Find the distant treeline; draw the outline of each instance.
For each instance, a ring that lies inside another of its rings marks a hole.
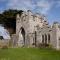
[[[19,13],[21,15],[23,11],[21,10],[16,10],[8,9],[10,10],[5,10],[4,12],[0,14],[0,24],[2,24],[6,27],[5,28],[9,29],[7,28],[12,28],[14,32],[11,33],[15,33],[16,29],[16,15]]]

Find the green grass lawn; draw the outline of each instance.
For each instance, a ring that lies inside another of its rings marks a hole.
[[[33,48],[10,48],[8,49],[0,49],[0,60],[60,60],[60,51],[58,51],[51,49],[47,49]]]

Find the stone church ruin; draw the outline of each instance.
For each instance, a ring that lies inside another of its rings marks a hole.
[[[15,46],[20,47],[36,47],[40,44],[48,44],[52,46],[53,48],[60,49],[60,24],[56,22],[55,22],[51,25],[49,25],[49,24],[46,17],[42,15],[37,13],[35,14],[33,14],[29,9],[28,11],[24,11],[21,16],[18,14],[17,13],[16,22],[16,34],[13,34],[11,38],[12,44],[13,47],[17,47]]]

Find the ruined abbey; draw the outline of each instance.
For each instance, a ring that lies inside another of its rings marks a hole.
[[[22,46],[29,47],[36,47],[40,44],[43,43],[44,44],[48,44],[52,46],[53,48],[60,49],[60,24],[56,22],[55,22],[51,25],[49,25],[49,24],[46,17],[42,15],[37,13],[35,14],[34,14],[29,10],[25,12],[25,10],[20,17],[19,13],[18,15],[17,13],[16,22],[16,34],[12,35],[11,40],[12,38],[13,46],[24,47]]]
[[[20,17],[18,13],[17,15],[16,22],[16,36],[14,34],[13,38],[15,36],[15,38],[16,40],[17,38],[16,43],[17,45],[21,47],[24,46],[31,47],[35,47],[39,45],[41,43],[45,44],[49,44],[52,45],[53,48],[59,49],[60,47],[60,24],[56,22],[55,21],[52,25],[48,25],[50,24],[48,23],[46,17],[37,13],[35,14],[33,14],[29,9],[27,12],[23,12],[21,16]],[[13,39],[13,40],[14,40],[14,39]]]

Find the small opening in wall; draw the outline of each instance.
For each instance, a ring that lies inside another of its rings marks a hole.
[[[25,18],[24,21],[26,21]]]
[[[46,25],[48,25],[47,23]]]
[[[49,30],[50,33],[52,30]]]
[[[43,21],[46,22],[48,21]]]
[[[48,28],[50,28],[49,25]]]
[[[60,41],[60,36],[59,39]]]
[[[3,36],[0,36],[1,41],[3,38]]]

